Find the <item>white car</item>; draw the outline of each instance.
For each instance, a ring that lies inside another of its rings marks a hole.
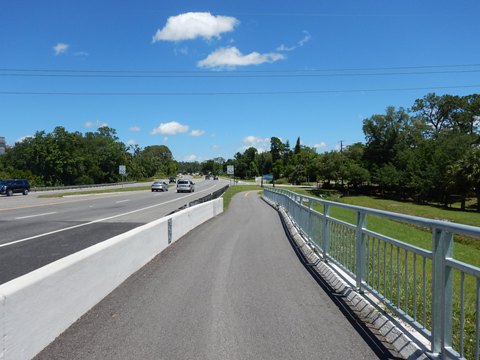
[[[168,191],[168,185],[166,182],[160,181],[155,181],[151,186],[151,191],[153,192],[164,191]]]
[[[195,188],[195,185],[193,181],[186,179],[181,179],[177,181],[177,193],[182,192],[194,192]]]

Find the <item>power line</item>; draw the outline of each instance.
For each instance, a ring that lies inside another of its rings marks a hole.
[[[203,96],[254,95],[304,95],[327,94],[345,93],[384,92],[407,91],[424,91],[452,89],[480,88],[480,85],[456,85],[452,86],[422,87],[398,88],[356,89],[334,90],[315,90],[293,91],[266,91],[244,92],[60,92],[14,91],[0,91],[0,95],[28,95],[66,96]]]
[[[108,74],[60,74],[56,73],[52,74],[40,74],[36,73],[32,74],[6,73],[0,73],[0,76],[5,77],[54,77],[77,78],[212,78],[289,78],[312,77],[328,77],[379,76],[419,75],[440,74],[479,73],[480,69],[475,70],[456,70],[434,71],[397,72],[367,73],[337,73],[325,74],[309,73],[297,74],[287,73],[257,74],[237,75],[233,74],[231,75],[219,74],[201,75],[197,74],[181,75],[166,74],[162,75],[142,75],[136,74],[130,75]]]
[[[5,72],[21,72],[26,73],[30,72],[34,73],[38,72],[51,73],[81,73],[85,74],[94,73],[102,73],[107,74],[111,73],[118,74],[194,74],[210,73],[214,72],[217,74],[222,73],[226,73],[230,74],[235,73],[266,73],[270,74],[285,73],[304,73],[327,72],[370,71],[380,71],[401,70],[451,68],[479,67],[480,64],[451,64],[449,65],[431,65],[411,66],[389,67],[341,68],[327,68],[323,69],[319,68],[301,69],[267,70],[209,70],[130,70],[121,69],[119,70],[108,70],[92,69],[88,70],[72,69],[52,69],[30,68],[0,68],[0,71]]]

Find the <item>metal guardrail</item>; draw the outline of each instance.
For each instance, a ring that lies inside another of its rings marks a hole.
[[[31,191],[39,192],[43,191],[62,190],[86,189],[102,187],[107,187],[120,186],[133,184],[137,183],[133,181],[131,182],[109,183],[101,184],[79,185],[56,186],[46,187],[31,187]]]
[[[332,262],[354,279],[357,291],[370,293],[388,310],[392,312],[425,337],[430,343],[429,354],[444,359],[479,359],[480,303],[480,268],[454,259],[453,249],[455,235],[462,235],[480,239],[480,227],[457,224],[438,220],[433,220],[334,202],[297,194],[290,191],[277,188],[264,188],[265,196],[286,209],[290,216],[309,243],[323,255],[323,260]],[[367,219],[370,215],[416,226],[431,231],[432,237],[431,249],[424,249],[367,229]],[[335,207],[352,210],[356,215],[356,223],[349,223],[330,216],[330,210]],[[314,210],[314,206],[323,210]]]
[[[189,207],[209,201],[213,200],[219,197],[228,189],[229,185],[227,185],[212,193],[200,198],[193,201],[188,204]]]
[[[222,195],[229,187],[229,185],[227,185],[216,191],[205,196],[190,202],[171,212],[169,215],[177,212],[186,208],[206,202],[216,199]]]

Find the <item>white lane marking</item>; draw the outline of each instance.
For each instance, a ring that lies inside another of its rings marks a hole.
[[[19,220],[24,219],[37,217],[50,215],[55,214],[58,212],[50,212],[48,213],[38,214],[26,216],[13,218],[16,220]]]
[[[119,203],[127,202],[131,201],[128,199],[126,200],[124,200],[116,201],[117,205]]]
[[[42,237],[69,230],[108,220],[123,216],[128,215],[145,210],[160,206],[186,198],[191,196],[195,194],[190,194],[158,204],[153,205],[143,208],[120,214],[108,217],[101,219],[94,220],[89,222],[65,228],[56,230],[42,234],[37,235],[22,239],[3,244],[0,244],[0,248],[6,247],[12,245],[28,241]],[[198,192],[200,193],[205,192],[209,190],[214,187],[214,186]]]

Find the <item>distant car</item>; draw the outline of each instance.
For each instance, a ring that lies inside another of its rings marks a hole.
[[[194,192],[195,190],[195,185],[193,182],[193,181],[186,179],[181,179],[177,181],[177,193],[184,192]]]
[[[169,179],[169,183],[176,183],[176,177],[170,177]]]
[[[155,181],[151,186],[151,191],[153,192],[164,191],[168,191],[168,185],[166,182],[160,181]]]
[[[0,194],[4,195],[11,196],[15,193],[21,193],[24,195],[28,195],[28,194],[30,190],[30,185],[28,181],[24,179],[11,179],[7,180],[0,180]]]
[[[205,180],[210,180],[210,175],[205,175]]]
[[[218,176],[215,175],[214,178],[214,180],[218,180]]]

